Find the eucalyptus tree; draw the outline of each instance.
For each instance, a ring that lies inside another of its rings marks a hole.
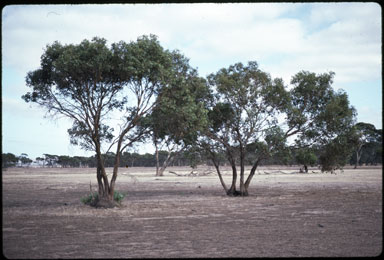
[[[155,97],[166,81],[172,64],[169,51],[163,49],[155,35],[138,37],[137,41],[128,43],[121,41],[108,47],[105,39],[96,37],[91,40],[84,40],[79,44],[71,44],[63,45],[57,41],[47,46],[41,58],[40,68],[27,74],[26,83],[32,90],[21,97],[26,101],[39,104],[52,116],[64,116],[72,120],[72,126],[68,131],[71,143],[79,145],[83,148],[95,152],[97,164],[98,199],[97,206],[114,207],[113,198],[121,152],[127,147],[140,140],[144,135],[147,129],[136,127],[141,118],[150,113],[155,104]],[[112,178],[109,180],[104,166],[103,149],[107,149],[104,155],[114,147],[115,154]],[[118,115],[118,130],[110,127],[111,115]]]
[[[2,153],[2,168],[6,168],[11,167],[17,166],[16,165],[18,161],[19,160],[17,156],[11,153]]]
[[[173,160],[179,154],[193,144],[202,130],[206,127],[207,121],[205,105],[204,101],[209,91],[206,82],[204,78],[199,77],[197,70],[191,67],[188,59],[178,51],[171,52],[172,60],[172,72],[168,84],[159,91],[156,104],[151,114],[143,121],[143,125],[151,127],[151,138],[155,146],[156,162],[156,176],[162,176],[165,169]],[[166,146],[167,156],[159,168],[159,151]]]
[[[279,111],[285,108],[288,94],[285,90],[281,79],[271,79],[270,75],[260,70],[256,62],[249,62],[245,67],[241,62],[231,66],[227,69],[223,68],[219,72],[208,76],[208,82],[211,88],[212,94],[212,98],[208,100],[209,106],[208,116],[210,124],[205,133],[204,137],[200,138],[199,143],[207,152],[214,164],[224,189],[229,196],[238,195],[244,196],[248,195],[248,188],[256,170],[261,160],[272,153],[285,142],[280,142],[282,137],[281,129],[277,125],[278,120],[277,117]],[[223,152],[224,151],[231,166],[232,170],[232,182],[229,189],[225,184],[220,172],[217,160],[217,155]],[[256,155],[252,163],[252,168],[246,180],[245,177],[245,164],[249,147],[253,143],[256,150],[254,154]],[[239,160],[240,168],[240,190],[236,190],[238,175],[236,161],[236,156]]]
[[[349,106],[347,95],[342,91],[336,92],[331,87],[334,72],[317,75],[309,72],[300,72],[293,77],[291,83],[294,87],[288,91],[280,78],[272,79],[269,74],[260,70],[256,62],[248,62],[247,67],[240,63],[222,69],[215,74],[211,74],[208,79],[213,96],[207,99],[209,124],[203,136],[199,140],[199,146],[205,149],[215,166],[221,183],[228,196],[247,196],[250,183],[260,162],[279,153],[289,153],[289,148],[298,148],[309,147],[316,144],[327,145],[350,129],[353,123],[355,112],[353,108]],[[232,180],[231,187],[227,187],[221,175],[216,156],[224,151],[232,169]],[[251,169],[247,178],[245,179],[245,161],[251,162]],[[239,192],[236,188],[238,175],[236,160],[240,165],[240,171]]]
[[[360,122],[355,125],[354,130],[355,137],[354,142],[355,166],[355,170],[360,163],[360,162],[364,149],[362,148],[366,148],[365,150],[370,150],[374,153],[369,157],[375,157],[375,151],[378,146],[381,147],[382,145],[382,135],[380,131],[376,129],[374,125],[368,123]]]
[[[320,147],[322,151],[319,157],[319,161],[322,171],[332,171],[345,165],[346,160],[351,152],[353,127],[356,119],[356,110],[349,103],[347,94],[342,90],[335,91],[332,86],[335,73],[333,72],[318,74],[306,71],[301,71],[292,77],[291,83],[293,87],[290,91],[290,105],[286,111],[287,127],[286,135],[293,135],[295,138],[293,148],[303,149],[302,148]]]
[[[332,139],[321,147],[321,152],[319,157],[319,161],[320,167],[322,172],[326,171],[327,172],[335,173],[336,169],[342,170],[345,165],[348,161],[350,157],[353,152],[353,146],[354,140],[352,131],[354,130],[351,127],[348,132],[343,133]]]
[[[29,165],[34,161],[29,158],[28,159],[28,154],[24,153],[20,153],[22,154],[16,158],[18,158],[19,165],[22,167],[29,167]]]
[[[51,167],[56,167],[58,163],[58,157],[57,155],[45,154],[44,155],[44,161],[46,166]]]

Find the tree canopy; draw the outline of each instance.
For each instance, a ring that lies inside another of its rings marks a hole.
[[[201,139],[200,146],[207,150],[212,159],[221,151],[225,151],[228,160],[232,167],[232,183],[229,189],[225,184],[218,168],[218,164],[214,163],[224,189],[228,195],[237,195],[246,196],[248,192],[248,187],[260,162],[276,154],[289,154],[289,147],[298,149],[318,145],[330,147],[336,143],[342,143],[344,147],[349,147],[343,144],[347,139],[342,137],[347,135],[353,125],[355,118],[355,109],[350,106],[346,93],[342,91],[334,91],[332,87],[334,72],[319,74],[302,71],[293,76],[291,82],[293,88],[288,91],[281,78],[272,79],[269,74],[260,70],[256,62],[249,62],[246,66],[241,63],[237,63],[208,76],[208,81],[214,93],[212,98],[208,99],[209,108],[208,116],[210,124],[205,133],[205,138]],[[329,160],[328,153],[324,153],[321,161],[323,170],[340,166],[340,160],[336,162]],[[236,191],[237,173],[236,156],[240,165],[240,191]],[[246,180],[244,173],[244,166],[246,161],[250,162],[252,167]],[[347,151],[341,150],[339,155],[345,159]],[[294,142],[289,143],[288,138],[293,138]],[[285,120],[281,121],[283,115]]]
[[[208,114],[209,124],[204,136],[200,142],[201,147],[207,150],[213,160],[215,160],[215,155],[221,150],[225,151],[228,160],[231,165],[233,177],[231,186],[228,189],[220,176],[223,186],[228,195],[247,195],[247,189],[260,160],[266,156],[268,152],[272,152],[276,146],[281,146],[276,141],[282,139],[281,130],[277,125],[277,117],[278,112],[286,107],[286,102],[288,94],[285,90],[281,79],[271,79],[270,75],[260,70],[256,62],[249,62],[246,66],[239,62],[231,66],[227,69],[223,68],[216,73],[208,76],[208,82],[213,92],[212,97],[208,97],[209,110]],[[253,167],[246,181],[244,176],[247,147],[250,143],[255,143],[257,151],[252,163]],[[236,160],[236,156],[239,156],[240,170],[240,193],[236,189],[237,175]],[[267,145],[264,141],[269,141]]]
[[[198,76],[197,70],[192,68],[189,64],[189,60],[177,51],[171,52],[173,68],[172,73],[167,85],[160,90],[158,95],[156,104],[153,109],[151,114],[142,120],[143,126],[147,127],[151,130],[150,134],[157,151],[162,148],[166,147],[168,151],[167,159],[162,165],[161,169],[157,169],[157,175],[162,176],[163,171],[174,158],[176,154],[181,152],[196,141],[200,131],[207,125],[206,112],[204,99],[209,91],[207,87],[205,79]],[[157,153],[156,158],[159,158]]]
[[[42,106],[52,116],[63,115],[71,119],[73,123],[72,128],[68,130],[72,143],[81,145],[85,149],[95,151],[98,163],[97,176],[99,187],[99,197],[108,199],[112,201],[114,186],[117,176],[120,154],[126,147],[139,140],[145,135],[146,129],[137,128],[139,120],[151,111],[155,104],[154,100],[161,87],[167,84],[172,66],[170,52],[163,49],[155,35],[139,37],[136,42],[127,43],[123,42],[115,43],[108,47],[105,39],[94,37],[92,41],[84,40],[79,44],[63,45],[57,42],[47,46],[41,58],[40,68],[27,74],[26,80],[27,84],[33,90],[22,97],[26,102],[33,102]],[[110,183],[103,164],[102,147],[106,142],[109,146],[107,153],[114,145],[116,150],[115,165]],[[117,110],[122,113],[118,126],[120,130],[116,133],[109,123],[110,115]]]

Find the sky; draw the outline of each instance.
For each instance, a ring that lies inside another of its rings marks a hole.
[[[131,42],[143,35],[155,34],[163,47],[170,50],[178,50],[190,59],[190,63],[203,77],[239,62],[257,61],[260,69],[284,80],[285,85],[289,88],[292,76],[303,70],[318,73],[335,72],[333,87],[336,90],[342,89],[347,92],[350,103],[358,112],[357,121],[373,124],[377,129],[382,129],[382,101],[381,6],[376,3],[355,3],[238,3],[216,4],[212,3],[196,4],[129,4],[47,5],[9,5],[2,8],[2,80],[1,84],[2,122],[2,153],[27,154],[29,158],[34,159],[45,154],[90,156],[94,153],[84,151],[70,143],[67,130],[72,124],[67,118],[47,118],[45,111],[35,104],[26,103],[20,97],[29,91],[24,80],[28,72],[38,69],[40,65],[40,59],[46,45],[58,41],[63,44],[78,44],[85,39],[91,40],[95,36],[106,38],[108,45],[120,41]],[[151,144],[140,144],[134,148],[140,153],[153,152]]]

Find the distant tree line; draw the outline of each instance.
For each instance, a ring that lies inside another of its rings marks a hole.
[[[362,165],[375,165],[382,164],[382,129],[376,129],[373,125],[365,123],[359,123],[355,125],[360,131],[355,132],[353,153],[345,161],[351,165],[355,165],[355,168]],[[2,168],[15,167],[29,167],[33,162],[36,166],[43,167],[60,167],[64,168],[79,167],[97,167],[97,161],[95,157],[75,156],[44,154],[33,161],[25,152],[18,156],[11,153],[2,153]],[[323,147],[315,147],[303,149],[296,149],[292,148],[280,154],[275,154],[261,162],[261,165],[303,165],[303,171],[307,171],[308,166],[315,166],[319,165],[321,156],[324,151]],[[170,166],[188,166],[195,167],[200,164],[212,165],[212,163],[201,151],[197,151],[192,148],[179,153],[171,154],[174,158]],[[126,152],[122,152],[119,167],[155,167],[157,163],[156,154],[147,153],[143,154]],[[115,155],[112,151],[103,155],[105,167],[113,167]],[[161,150],[158,153],[158,159],[161,165],[166,161],[169,156],[169,152]],[[226,154],[223,152],[216,155],[221,165],[227,165]],[[249,160],[245,163],[249,165],[254,154],[248,153]],[[254,143],[247,146],[251,152]],[[240,164],[237,158],[236,164]]]
[[[28,155],[24,154],[17,156],[11,153],[2,153],[2,168],[15,167],[29,167],[32,165],[39,167],[59,167],[63,168],[86,167],[97,167],[97,162],[95,156],[85,157],[87,156],[78,156],[58,155],[46,154],[33,160],[27,157]],[[119,167],[152,167],[156,166],[156,162],[155,154],[146,153],[142,154],[136,153],[122,152]],[[187,150],[183,153],[176,155],[171,166],[185,166],[193,164],[191,156]],[[109,152],[103,155],[105,167],[113,167],[115,155],[113,152]],[[162,164],[166,159],[168,155],[168,151],[159,151],[159,160]]]

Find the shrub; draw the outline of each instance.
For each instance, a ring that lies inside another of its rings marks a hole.
[[[120,204],[121,204],[121,202],[125,196],[126,195],[117,191],[115,191],[114,194],[114,201],[115,201]]]
[[[81,202],[85,204],[91,205],[92,204],[96,201],[97,201],[98,197],[98,193],[97,192],[93,192],[95,193],[92,193],[86,196],[81,198]]]
[[[98,200],[98,193],[96,192],[94,192],[86,196],[81,198],[81,202],[87,205],[95,205],[95,204]],[[120,204],[125,196],[126,195],[120,192],[116,191],[115,191],[113,196],[114,200],[115,201]]]

